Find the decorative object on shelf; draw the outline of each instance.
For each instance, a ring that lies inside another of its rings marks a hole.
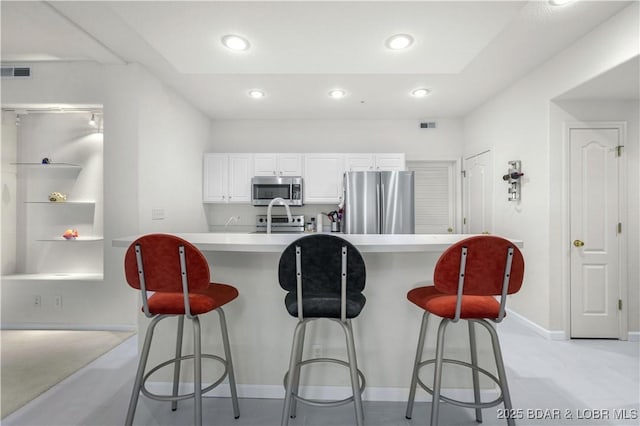
[[[521,183],[520,178],[525,174],[521,172],[521,160],[516,160],[508,162],[509,168],[507,174],[503,175],[502,179],[509,184],[508,191],[508,201],[521,201]]]
[[[67,199],[67,195],[59,192],[53,192],[49,194],[49,201],[54,202],[65,202]]]
[[[67,240],[73,240],[77,239],[79,235],[77,230],[75,229],[67,229],[63,234],[62,236]]]
[[[50,162],[49,158],[45,157],[44,157],[41,162],[43,164],[50,164]]]

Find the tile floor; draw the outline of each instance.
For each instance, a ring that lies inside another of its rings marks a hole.
[[[506,364],[514,407],[522,418],[516,424],[585,426],[600,425],[640,425],[640,343],[611,340],[548,341],[509,318],[498,327]],[[95,425],[114,426],[123,424],[136,364],[136,339],[132,338],[76,373],[22,408],[2,420],[3,426],[84,426]],[[241,418],[234,421],[230,401],[223,398],[207,398],[203,405],[204,424],[215,426],[270,426],[279,424],[282,401],[273,399],[240,399]],[[427,403],[416,403],[412,420],[404,419],[405,404],[401,402],[365,402],[365,425],[373,426],[427,425],[430,410]],[[171,412],[168,403],[161,403],[141,397],[136,415],[135,425],[192,425],[192,402],[184,401],[177,412]],[[291,426],[348,426],[354,423],[352,405],[329,409],[301,406],[297,418],[291,422]],[[472,410],[444,404],[440,411],[440,425],[476,425]],[[484,425],[504,425],[505,421],[497,418],[498,407],[483,410]]]

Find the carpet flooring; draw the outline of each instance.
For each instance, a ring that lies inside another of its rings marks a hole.
[[[0,381],[1,419],[5,417],[35,398],[67,377],[115,347],[135,333],[131,332],[101,331],[34,330],[1,330],[1,360]]]

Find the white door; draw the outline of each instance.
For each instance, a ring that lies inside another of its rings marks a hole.
[[[491,151],[487,151],[470,157],[464,160],[463,187],[463,232],[471,234],[493,233],[493,160]],[[508,197],[505,190],[505,197]]]
[[[620,161],[620,128],[570,128],[569,133],[570,155],[570,214],[571,266],[570,300],[571,308],[571,338],[619,338],[619,245],[618,229],[619,217],[619,192],[618,185]]]

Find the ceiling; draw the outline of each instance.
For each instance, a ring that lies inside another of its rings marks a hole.
[[[553,7],[546,1],[288,1],[127,1],[13,2],[1,1],[1,62],[25,64],[35,61],[94,61],[104,64],[140,63],[183,96],[186,100],[214,119],[418,119],[462,116],[555,55],[632,2],[628,1],[578,1],[562,7]],[[403,52],[386,49],[384,40],[396,33],[410,33],[416,42]],[[249,51],[232,52],[219,43],[224,34],[239,34],[251,42]],[[420,86],[432,90],[426,98],[412,98],[409,93]],[[345,89],[347,97],[332,100],[327,94],[333,88]],[[259,88],[267,94],[262,100],[249,98],[248,90]],[[617,77],[607,83],[622,85]]]

